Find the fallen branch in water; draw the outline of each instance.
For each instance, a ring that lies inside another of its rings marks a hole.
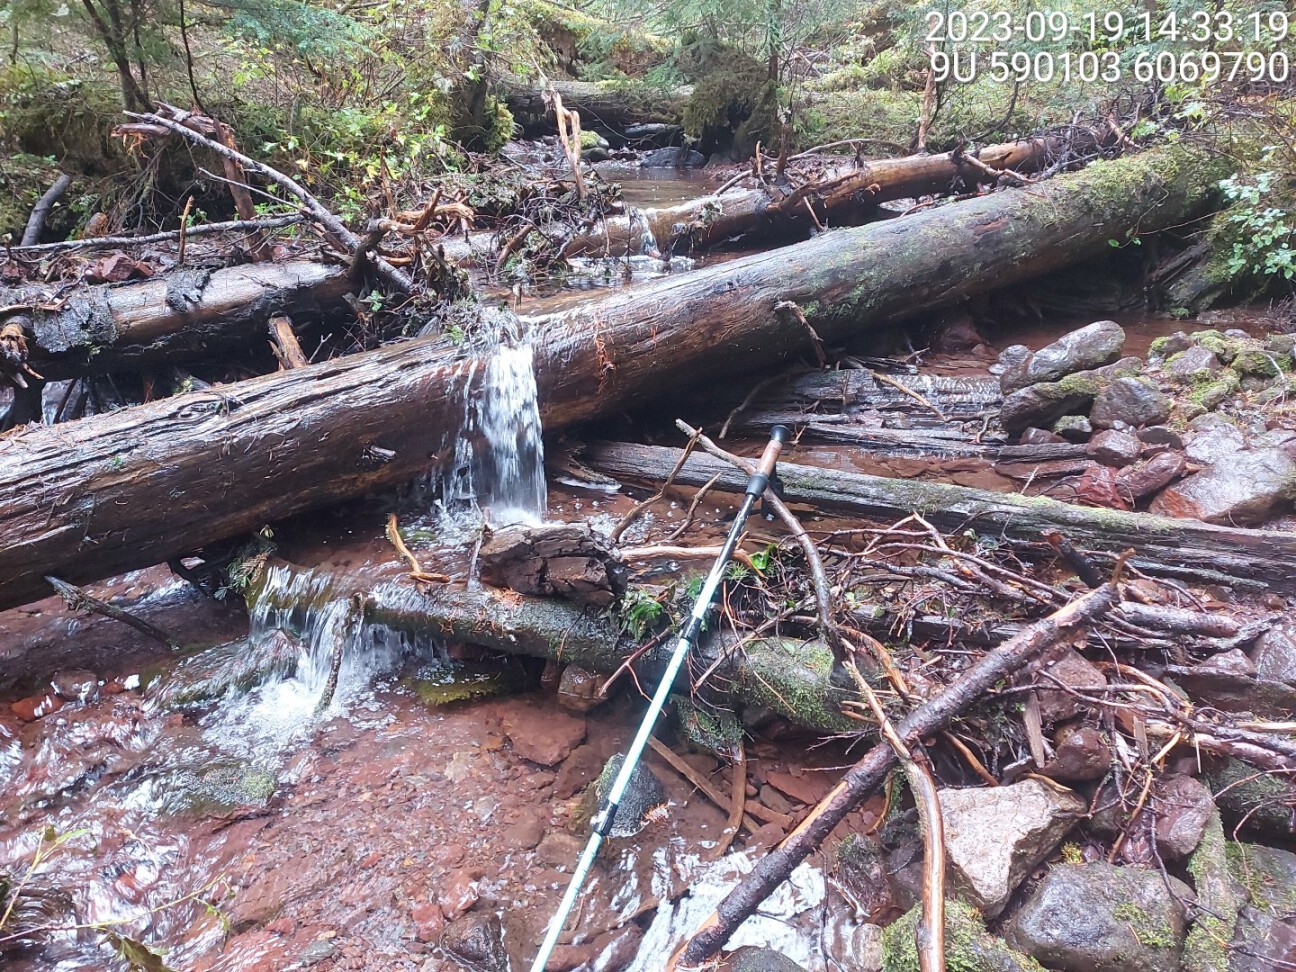
[[[165,645],[172,650],[179,650],[181,646],[179,641],[147,622],[90,594],[83,589],[52,576],[46,576],[46,580],[62,598],[69,608],[74,611],[94,613],[130,626],[144,635]]]
[[[792,870],[814,851],[839,823],[883,781],[898,759],[889,744],[878,744],[856,763],[811,813],[778,847],[765,856],[735,889],[731,891],[669,962],[668,970],[695,968],[715,956],[745,919],[788,877]],[[1111,609],[1117,598],[1116,588],[1110,583],[1089,592],[1048,617],[1034,623],[1007,642],[983,657],[939,694],[915,710],[895,729],[906,748],[918,744],[923,736],[941,730],[1000,681],[1014,675]]]

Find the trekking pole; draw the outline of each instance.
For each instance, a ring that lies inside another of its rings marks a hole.
[[[741,536],[745,522],[756,502],[766,490],[789,431],[785,426],[777,425],[771,430],[771,437],[747,485],[742,503],[719,555],[709,573],[677,642],[667,667],[618,773],[591,822],[592,831],[557,911],[551,922],[530,972],[543,972],[576,901],[603,839],[611,830],[619,804],[644,751],[655,724],[689,649],[695,642],[729,560]]]

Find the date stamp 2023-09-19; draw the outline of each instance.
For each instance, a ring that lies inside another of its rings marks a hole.
[[[1286,82],[1291,77],[1290,43],[1296,39],[1296,14],[1278,8],[1238,14],[1222,8],[1180,12],[1037,9],[1021,11],[947,8],[926,13],[924,42],[935,82],[971,82],[986,74],[1000,82],[1116,83],[1124,80],[1165,84]]]

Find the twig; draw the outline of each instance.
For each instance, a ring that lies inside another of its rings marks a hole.
[[[745,748],[741,739],[737,742],[738,750],[738,758],[733,762],[731,776],[731,789],[729,815],[720,839],[710,856],[713,861],[724,856],[738,832],[745,815],[746,797],[747,763]]]
[[[124,236],[102,237],[42,244],[12,248],[14,253],[50,253],[73,250],[86,250],[120,248],[174,241],[182,237],[191,237],[218,233],[248,231],[280,228],[302,222],[304,217],[300,214],[290,214],[282,216],[250,221],[238,220],[205,224],[186,228],[183,232],[178,230],[141,236]]]
[[[191,214],[194,196],[190,193],[186,200],[185,205],[180,220],[178,245],[177,262],[178,265],[183,265],[185,257],[186,243],[186,233],[189,216]]]
[[[722,440],[726,438],[731,425],[738,415],[747,409],[761,392],[771,385],[781,382],[787,378],[786,373],[779,373],[766,378],[754,385],[742,401],[730,412],[718,433],[717,438]]]
[[[690,527],[695,517],[697,509],[703,499],[714,486],[722,475],[718,472],[699,489],[688,507],[684,521],[663,539],[668,543],[675,541],[680,536]]]
[[[668,747],[655,738],[650,736],[648,742],[649,747],[690,783],[720,810],[729,809],[729,802],[702,776],[689,764]],[[750,817],[744,820],[743,824],[751,833],[759,826],[753,818],[757,816],[756,808],[753,804]],[[790,820],[762,807],[770,817],[780,818],[790,825]],[[766,822],[778,822],[777,819]]]
[[[820,633],[836,654],[841,648],[841,636],[832,620],[831,586],[816,546],[800,522],[773,490],[766,490],[765,500],[773,510],[800,546],[805,556],[811,574],[815,596]],[[695,430],[678,418],[675,425],[688,436],[696,437],[701,448],[710,455],[728,462],[750,475],[755,468],[749,461],[720,448],[699,430]]]
[[[236,161],[246,169],[264,176],[279,185],[300,200],[312,217],[321,224],[334,243],[350,253],[356,252],[362,241],[339,219],[302,186],[290,177],[269,166],[224,145],[189,126],[186,122],[210,127],[212,119],[166,106],[175,119],[155,113],[125,112],[127,116],[151,125],[157,125],[213,152],[225,159]],[[407,294],[414,290],[414,282],[409,276],[380,257],[375,257],[372,262],[380,275],[397,290]]]
[[[925,759],[919,762],[899,735],[878,698],[852,660],[847,660],[845,666],[877,719],[881,733],[899,761],[913,792],[923,832],[924,860],[922,879],[921,914],[916,930],[917,948],[921,972],[944,972],[944,892],[945,848],[943,838],[943,820],[934,779]]]
[[[278,314],[271,317],[269,321],[269,329],[272,349],[284,370],[290,370],[308,365],[309,361],[301,347],[294,331],[292,321],[286,315]]]
[[[786,300],[777,302],[774,306],[774,311],[780,318],[797,322],[805,329],[811,339],[818,364],[821,369],[827,367],[827,359],[825,354],[822,340],[807,318],[802,309],[795,302]]]
[[[692,547],[668,545],[651,545],[647,546],[621,549],[618,553],[621,559],[628,562],[643,560],[670,558],[683,559],[709,558],[714,559],[723,551],[721,546]],[[750,555],[739,549],[735,549],[732,554],[733,559],[740,562],[757,574],[762,573],[755,565]]]
[[[668,964],[668,970],[699,965],[716,955],[737,928],[784,879],[820,844],[843,819],[881,783],[898,759],[889,745],[876,745],[850,770],[804,820],[732,890]],[[1059,642],[1070,637],[1107,612],[1117,600],[1116,588],[1109,584],[1087,593],[1049,616],[1034,623],[972,665],[947,688],[912,712],[896,729],[902,741],[916,741],[943,728],[969,706],[979,702],[994,685],[1022,670]]]
[[[641,513],[654,503],[663,498],[667,489],[671,486],[675,477],[683,467],[697,443],[698,433],[692,436],[684,448],[680,457],[672,470],[655,494],[639,502],[618,522],[608,536],[609,543],[615,545],[625,531]]]
[[[88,593],[83,589],[52,576],[46,576],[45,579],[62,598],[71,610],[94,613],[130,626],[144,635],[165,645],[172,650],[178,650],[181,646],[178,641],[153,625]]]

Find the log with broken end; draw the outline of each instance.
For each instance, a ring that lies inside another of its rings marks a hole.
[[[1230,584],[1282,593],[1296,593],[1296,533],[1226,527],[1147,514],[1077,506],[1054,500],[916,480],[894,479],[784,462],[778,467],[788,502],[809,505],[826,512],[870,517],[889,523],[918,511],[939,527],[951,532],[972,529],[1033,550],[1053,552],[1044,535],[1058,531],[1080,546],[1113,554],[1133,548],[1131,563],[1147,573]],[[636,444],[594,443],[583,458],[596,471],[632,481],[657,482],[670,472],[681,450]],[[741,491],[742,475],[710,457],[694,453],[675,475],[677,485],[700,486],[719,472],[718,488]]]

